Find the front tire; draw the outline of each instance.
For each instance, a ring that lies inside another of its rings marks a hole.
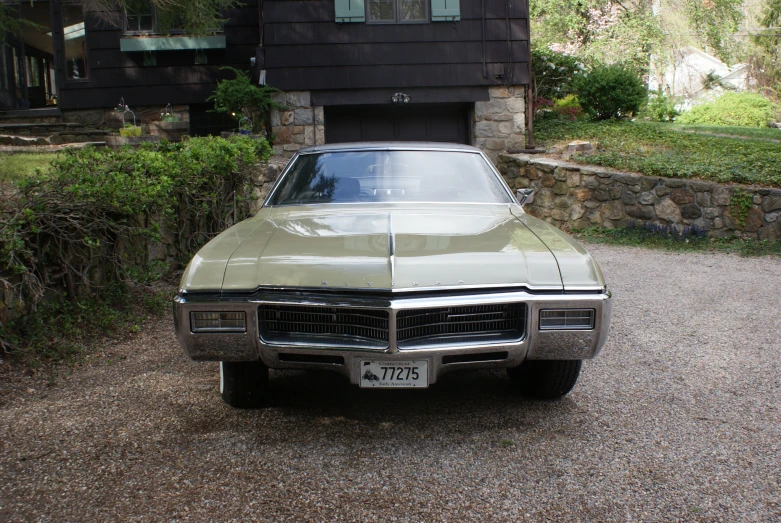
[[[268,383],[268,368],[261,362],[220,362],[220,392],[223,399],[227,404],[235,408],[246,409],[261,408],[265,402]]]
[[[518,367],[507,369],[510,377],[519,392],[525,396],[536,399],[559,399],[571,391],[578,379],[582,364],[582,360],[528,360]]]

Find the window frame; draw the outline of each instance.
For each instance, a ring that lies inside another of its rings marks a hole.
[[[365,23],[373,25],[406,24],[426,24],[431,22],[431,0],[422,0],[425,10],[425,18],[422,20],[402,20],[401,16],[402,4],[403,0],[391,0],[393,3],[394,20],[372,20],[370,14],[370,8],[371,0],[365,0]]]
[[[66,84],[88,83],[92,81],[92,71],[90,65],[90,49],[87,38],[88,33],[86,25],[87,17],[87,9],[83,4],[72,1],[66,1],[61,3],[60,9],[60,35],[59,39],[64,60],[60,66],[63,77]],[[82,9],[82,18],[84,26],[84,67],[86,76],[78,78],[71,78],[68,72],[68,59],[66,55],[65,22],[65,14],[63,10],[72,7]]]

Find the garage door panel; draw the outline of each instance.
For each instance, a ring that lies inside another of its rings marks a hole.
[[[423,141],[468,143],[469,139],[468,123],[469,113],[469,104],[416,104],[397,106],[389,105],[325,107],[325,115],[326,143],[333,143],[359,141]]]

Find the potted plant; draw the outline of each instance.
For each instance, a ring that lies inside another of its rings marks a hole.
[[[181,141],[182,137],[189,132],[189,122],[184,121],[180,121],[180,117],[174,113],[170,102],[161,115],[160,121],[150,122],[150,134],[154,136],[158,136],[172,142]]]
[[[126,145],[138,145],[145,142],[157,142],[162,138],[158,136],[143,135],[144,131],[142,127],[136,124],[136,119],[135,114],[124,101],[123,97],[115,108],[116,112],[121,113],[122,119],[122,126],[119,130],[118,135],[110,135],[106,137],[106,146],[113,148],[117,148]],[[130,113],[133,117],[133,123],[125,122],[125,113]]]

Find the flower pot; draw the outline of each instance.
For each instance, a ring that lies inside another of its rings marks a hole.
[[[124,137],[116,135],[111,135],[105,137],[106,146],[113,148],[118,148],[124,145],[129,145],[136,146],[147,142],[156,143],[160,141],[161,137],[159,136],[147,135],[128,137]]]

